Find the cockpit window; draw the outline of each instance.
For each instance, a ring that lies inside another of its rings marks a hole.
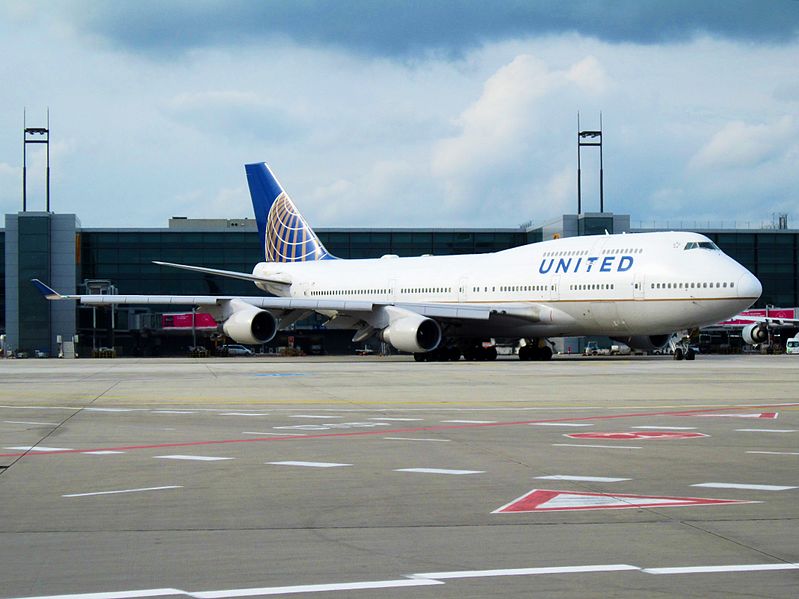
[[[684,248],[684,250],[698,249],[719,250],[718,245],[717,247],[715,243],[708,241],[704,242],[688,242]]]

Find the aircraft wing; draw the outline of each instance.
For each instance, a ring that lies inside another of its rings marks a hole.
[[[463,320],[487,320],[493,316],[509,317],[535,322],[545,322],[552,319],[551,308],[534,304],[488,304],[474,305],[454,303],[407,302],[377,302],[365,300],[341,299],[314,299],[260,296],[168,295],[82,294],[60,294],[38,279],[31,281],[48,300],[74,300],[87,305],[117,305],[128,304],[151,305],[177,305],[207,307],[222,306],[233,300],[239,300],[260,309],[278,311],[312,311],[329,315],[333,313],[344,316],[362,317],[387,306],[394,306],[432,318],[450,321]]]

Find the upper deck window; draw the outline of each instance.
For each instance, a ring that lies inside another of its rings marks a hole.
[[[703,242],[689,242],[685,245],[684,250],[698,249],[699,248],[704,249],[715,250],[719,250],[718,246],[714,243],[710,241]]]

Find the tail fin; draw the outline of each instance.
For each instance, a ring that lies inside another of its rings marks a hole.
[[[268,262],[291,262],[336,259],[326,249],[297,209],[272,172],[265,163],[245,164],[246,173],[261,243],[264,253],[264,259]]]

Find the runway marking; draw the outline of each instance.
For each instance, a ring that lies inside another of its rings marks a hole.
[[[81,453],[85,455],[104,455],[121,454],[126,453],[122,451],[106,450],[99,450],[97,451],[86,451]]]
[[[491,424],[497,421],[474,420],[443,420],[442,423],[468,424]]]
[[[594,426],[593,424],[587,423],[580,423],[558,422],[531,422],[530,425],[537,426],[551,426],[574,427],[583,427]]]
[[[283,433],[265,432],[249,431],[245,431],[241,434],[251,435],[255,435],[278,436],[283,436],[302,437],[307,436],[303,433]]]
[[[799,455],[799,452],[785,452],[765,451],[748,451],[745,453],[752,454],[758,454],[779,455]]]
[[[92,496],[131,493],[173,489],[184,488],[181,486],[162,486],[160,487],[143,488],[96,492],[73,494],[67,494],[61,496],[67,498]]]
[[[775,433],[792,433],[797,431],[794,429],[736,429],[737,432],[754,432]]]
[[[296,461],[279,461],[277,462],[266,462],[266,464],[275,465],[295,466],[304,467],[324,468],[328,468],[352,466],[352,464],[338,463],[318,462]]]
[[[698,427],[678,427],[656,426],[635,426],[631,428],[640,429],[666,430],[694,430]]]
[[[223,599],[234,597],[260,596],[339,591],[361,590],[391,588],[416,587],[446,584],[440,581],[429,579],[399,579],[395,580],[370,581],[364,582],[302,585],[279,587],[269,587],[250,589],[241,589],[225,591],[214,591],[186,593],[197,599]]]
[[[552,574],[571,574],[595,572],[639,571],[640,567],[624,564],[567,566],[506,569],[478,570],[422,573],[410,575],[415,578],[439,580],[465,579],[469,578],[490,577],[517,576]]]
[[[304,373],[258,373],[254,376],[261,377],[272,377],[276,378],[289,377],[295,377],[308,376]]]
[[[776,564],[764,564],[730,565],[683,567],[649,568],[641,569],[644,573],[657,575],[670,574],[714,573],[737,572],[785,570],[799,569],[799,564],[795,563],[778,563]]]
[[[449,442],[452,440],[448,439],[422,438],[397,437],[383,437],[384,440],[412,441],[416,441],[439,442]]]
[[[193,414],[197,413],[195,411],[175,410],[152,410],[152,413],[157,414]]]
[[[486,424],[444,424],[387,430],[354,431],[322,433],[301,437],[289,435],[261,438],[211,440],[168,443],[74,449],[60,449],[53,451],[41,451],[28,454],[28,457],[78,453],[94,450],[119,450],[128,451],[150,449],[161,449],[171,447],[187,447],[208,445],[279,441],[364,437],[377,435],[417,433],[422,432],[456,430],[467,430],[494,427],[533,425],[542,425],[567,422],[575,420],[592,421],[610,420],[624,418],[649,418],[679,414],[684,416],[685,410],[678,412],[671,411],[655,412],[639,412],[593,416],[574,418],[513,421],[504,421]],[[771,405],[751,406],[761,408],[799,404],[769,404]],[[628,448],[640,449],[640,447],[599,446],[603,448],[623,449]],[[25,454],[13,453],[11,454],[0,454],[0,457],[19,457]],[[716,408],[720,410],[740,409],[741,406]],[[562,446],[591,447],[586,445],[553,444]],[[705,414],[709,409],[705,407],[701,411]],[[80,408],[68,408],[74,411]]]
[[[713,488],[736,489],[754,490],[775,491],[789,490],[799,488],[795,486],[781,486],[773,485],[751,484],[728,483],[718,482],[710,482],[706,483],[696,484],[690,486],[697,487]]]
[[[373,417],[368,420],[385,421],[403,421],[407,422],[416,421],[422,421],[422,418],[413,418],[391,417]]]
[[[88,408],[83,408],[84,411],[99,412],[122,412],[141,411],[145,410],[136,410],[128,408],[108,408],[90,407]],[[78,407],[74,409],[79,409]]]
[[[54,452],[73,451],[68,448],[60,448],[40,446],[14,446],[12,447],[5,447],[5,449],[9,449],[18,451],[43,452]]]
[[[338,419],[343,418],[343,416],[327,415],[298,414],[294,414],[296,415],[291,415],[288,417],[295,418],[318,419]]]
[[[750,413],[728,414],[694,414],[694,416],[701,417],[724,417],[747,418],[770,419],[776,419],[780,413],[777,412],[768,412],[764,413]]]
[[[57,426],[61,423],[40,422],[26,421],[3,421],[4,423],[11,424],[29,425],[46,426]]]
[[[627,478],[595,477],[587,476],[557,475],[551,475],[547,476],[543,476],[535,477],[536,479],[549,480],[573,481],[594,482],[615,482],[628,481],[633,479]]]
[[[694,432],[646,431],[640,432],[592,432],[564,434],[565,437],[576,439],[599,439],[622,440],[642,440],[685,439],[707,437],[710,435]]]
[[[573,447],[592,448],[615,449],[642,449],[642,446],[620,446],[616,445],[612,446],[602,445],[578,444],[573,444],[557,443],[551,445],[555,446],[562,447]]]
[[[227,412],[218,414],[221,416],[234,416],[253,417],[268,416],[268,413],[258,413],[236,412]]]
[[[485,473],[482,471],[462,470],[448,469],[426,468],[407,468],[405,469],[394,469],[395,472],[423,473],[428,474],[464,475]]]
[[[187,460],[202,461],[214,461],[231,460],[235,458],[230,457],[197,456],[195,455],[164,455],[162,456],[153,456],[154,458],[159,459]]]
[[[326,592],[407,588],[445,584],[449,580],[519,576],[602,574],[610,572],[632,572],[650,575],[680,575],[700,573],[732,573],[795,570],[799,569],[799,563],[765,563],[753,564],[666,567],[644,567],[627,564],[576,565],[434,572],[409,574],[397,579],[300,585],[211,590],[203,591],[187,591],[171,588],[102,592],[9,598],[14,599],[138,599],[151,597],[183,595],[195,599],[226,599],[238,597],[248,597],[319,593]]]

